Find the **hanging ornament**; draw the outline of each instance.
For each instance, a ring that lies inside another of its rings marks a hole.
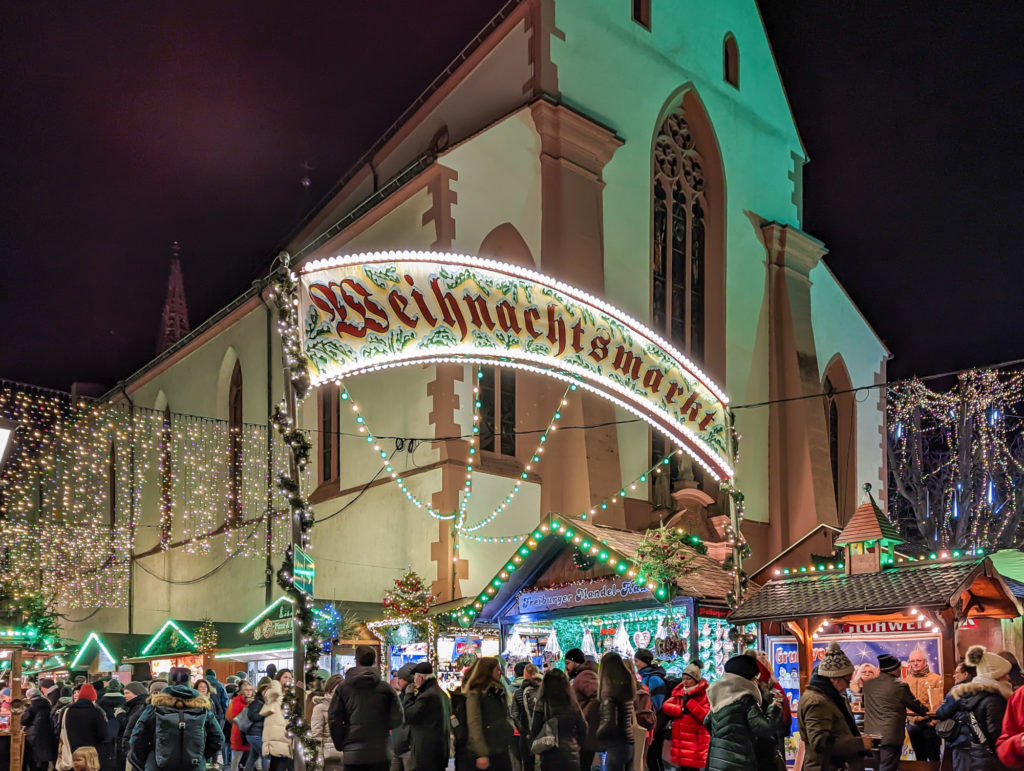
[[[556,632],[554,628],[552,628],[545,645],[543,653],[543,662],[548,665],[562,658],[562,654]]]
[[[629,660],[633,658],[635,651],[630,641],[629,636],[626,630],[624,621],[620,621],[612,642],[612,648],[617,652],[625,659]]]
[[[518,632],[513,632],[508,636],[505,650],[503,654],[508,660],[522,660],[530,658],[531,652],[529,647]]]
[[[654,640],[665,640],[668,636],[668,630],[665,625],[663,618],[659,617],[658,620],[656,630],[654,636]]]
[[[581,647],[581,649],[585,657],[589,656],[596,660],[598,656],[592,631],[589,627],[585,627]]]

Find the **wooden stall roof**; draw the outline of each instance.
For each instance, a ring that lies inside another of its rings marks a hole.
[[[1007,618],[1021,615],[1021,606],[988,558],[970,558],[941,562],[919,562],[890,566],[877,573],[850,575],[840,572],[802,573],[772,580],[748,596],[728,618],[735,624],[819,617],[835,618],[857,614],[882,615],[902,612],[911,607],[941,610],[952,607],[958,616]]]

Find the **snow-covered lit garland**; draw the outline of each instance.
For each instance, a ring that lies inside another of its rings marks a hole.
[[[278,486],[287,499],[293,523],[299,526],[299,545],[306,550],[310,549],[311,535],[315,519],[311,506],[301,489],[300,478],[310,459],[311,443],[304,432],[299,429],[294,420],[298,404],[308,393],[310,382],[300,341],[298,321],[298,285],[296,276],[290,272],[290,255],[283,251],[278,258],[280,268],[275,277],[272,299],[278,312],[278,330],[282,341],[284,374],[290,386],[289,398],[293,400],[292,406],[284,402],[277,406],[270,418],[292,455],[291,472],[278,477]],[[294,602],[293,607],[305,650],[305,675],[299,683],[312,681],[318,668],[321,647],[313,609],[314,599],[296,586],[293,575],[294,551],[289,547],[277,575],[278,584]],[[283,704],[290,734],[297,739],[307,771],[320,771],[321,763],[318,745],[310,726],[304,719],[304,706],[299,687],[285,688]]]

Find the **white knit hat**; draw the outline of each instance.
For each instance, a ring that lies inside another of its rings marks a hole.
[[[965,663],[970,666],[975,667],[978,676],[994,680],[998,680],[1010,672],[1011,664],[1005,659],[998,655],[986,651],[985,647],[977,644],[969,648],[965,655]]]

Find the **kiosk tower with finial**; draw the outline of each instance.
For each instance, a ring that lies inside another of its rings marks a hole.
[[[888,519],[878,506],[871,494],[871,484],[864,484],[864,499],[835,541],[835,545],[845,547],[845,570],[848,575],[881,572],[884,566],[895,564],[894,547],[904,542],[898,530]]]

